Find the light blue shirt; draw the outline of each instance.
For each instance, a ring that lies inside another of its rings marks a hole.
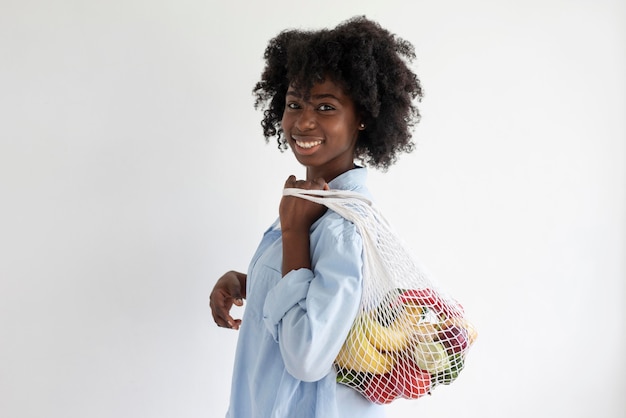
[[[310,242],[312,269],[297,269],[282,277],[282,240],[278,221],[266,231],[249,267],[247,281],[247,301],[238,340],[229,407],[227,418],[384,418],[384,407],[370,402],[355,390],[337,383],[333,363],[349,331],[358,309],[362,286],[362,241],[354,225],[329,210],[311,226]],[[366,169],[356,168],[340,175],[329,183],[330,188],[355,191],[371,197],[365,185]]]

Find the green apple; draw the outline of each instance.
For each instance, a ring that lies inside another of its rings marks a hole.
[[[450,368],[450,359],[443,344],[436,342],[420,342],[415,345],[413,352],[413,359],[419,368],[433,374],[441,373]]]

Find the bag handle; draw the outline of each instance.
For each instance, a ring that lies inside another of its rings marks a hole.
[[[357,225],[362,235],[367,235],[368,232],[364,223],[366,219],[375,219],[379,222],[388,224],[378,209],[373,202],[362,194],[353,191],[333,189],[329,190],[309,190],[297,188],[286,188],[282,190],[284,196],[295,196],[323,205],[332,210],[341,216]]]
[[[326,206],[325,200],[329,203],[339,199],[353,198],[361,201],[365,203],[369,206],[372,206],[372,201],[363,195],[357,192],[346,190],[333,189],[329,190],[309,190],[297,188],[285,188],[283,191],[283,196],[295,196],[310,200],[316,203],[324,204]]]

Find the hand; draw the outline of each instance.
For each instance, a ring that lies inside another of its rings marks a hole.
[[[229,271],[219,278],[214,287],[210,295],[210,307],[212,311],[212,315],[215,322],[218,326],[238,330],[241,323],[241,319],[233,319],[230,315],[230,310],[233,304],[237,306],[243,306],[243,300],[245,297],[246,282],[247,278],[246,274],[233,271]]]
[[[293,230],[300,232],[305,232],[308,234],[311,225],[325,213],[326,206],[316,203],[294,196],[283,196],[280,203],[279,213],[282,232]],[[295,176],[291,175],[285,183],[285,188],[299,188],[307,190],[329,190],[329,186],[324,179],[304,180],[296,180]]]

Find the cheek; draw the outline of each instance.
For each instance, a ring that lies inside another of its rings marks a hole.
[[[282,118],[279,123],[282,129],[285,130],[289,129],[292,125],[293,123],[291,119],[288,114],[284,113],[283,112]]]
[[[353,139],[358,135],[358,126],[353,119],[348,119],[350,120],[345,120],[341,123],[336,126],[335,132],[344,138]]]

